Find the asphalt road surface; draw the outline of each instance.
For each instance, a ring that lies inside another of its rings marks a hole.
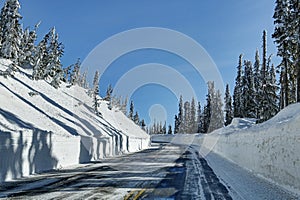
[[[258,177],[228,161],[212,153],[204,158],[199,154],[196,146],[179,146],[161,143],[155,143],[149,149],[136,153],[115,158],[106,159],[100,162],[89,163],[76,168],[54,171],[36,175],[13,182],[8,182],[0,186],[0,198],[9,199],[105,199],[121,199],[125,200],[142,199],[162,199],[166,200],[177,199],[215,199],[219,200],[240,199],[298,199],[296,197],[284,190]]]

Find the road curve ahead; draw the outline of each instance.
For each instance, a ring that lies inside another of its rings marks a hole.
[[[5,183],[0,186],[0,199],[7,199],[105,199],[119,199],[123,200],[144,199],[213,199],[223,200],[236,199],[295,199],[297,198],[278,187],[273,185],[266,181],[261,179],[218,156],[214,154],[210,154],[204,158],[199,154],[195,146],[178,146],[169,144],[155,143],[149,149],[136,153],[115,158],[106,159],[100,162],[91,163],[72,169],[54,171],[37,175],[17,181]]]

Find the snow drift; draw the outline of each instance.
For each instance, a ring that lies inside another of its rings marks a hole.
[[[149,146],[149,136],[129,119],[121,112],[115,109],[109,110],[106,101],[101,101],[99,110],[102,114],[102,117],[96,116],[92,108],[92,98],[87,95],[87,91],[81,87],[75,86],[70,87],[66,84],[62,84],[60,89],[56,89],[51,86],[45,81],[32,81],[28,71],[22,70],[11,77],[5,78],[0,75],[0,182],[24,176],[43,171],[101,159],[107,157],[119,155],[123,153],[138,151]],[[11,62],[3,59],[0,62],[0,70],[5,71]]]

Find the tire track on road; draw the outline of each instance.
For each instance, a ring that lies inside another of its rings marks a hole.
[[[224,200],[233,200],[229,193],[228,189],[222,184],[217,176],[204,158],[193,148],[189,147],[185,154],[188,159],[186,164],[187,170],[191,171],[189,176],[186,181],[187,182],[191,181],[193,183],[190,185],[198,186],[198,188],[185,188],[184,194],[190,194],[190,199],[200,199],[198,198],[209,200],[213,199]]]

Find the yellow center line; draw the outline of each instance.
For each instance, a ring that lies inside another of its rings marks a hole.
[[[140,190],[137,194],[133,199],[133,200],[137,200],[146,190],[147,189],[144,189]]]
[[[129,191],[131,192],[125,196],[124,199],[125,200],[129,200],[129,198],[133,195],[135,191],[131,190],[133,191]]]

